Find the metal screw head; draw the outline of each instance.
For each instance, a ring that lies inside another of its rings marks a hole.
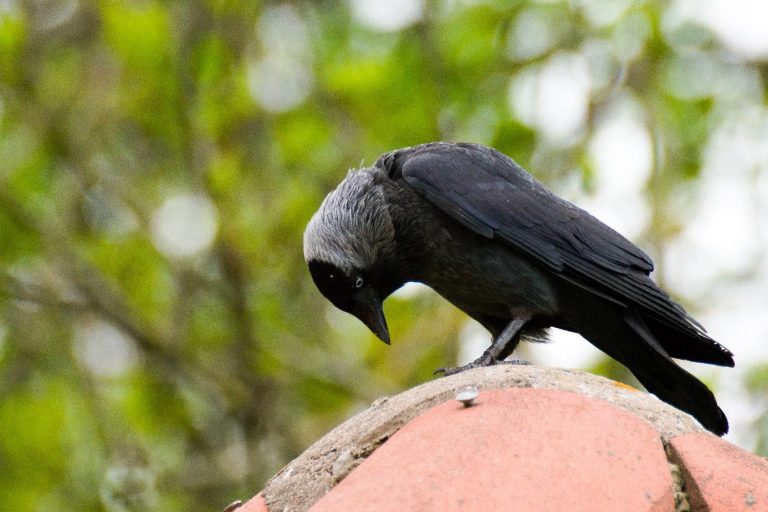
[[[466,386],[458,391],[455,399],[460,402],[466,407],[472,406],[474,401],[479,394],[478,388],[474,386]]]

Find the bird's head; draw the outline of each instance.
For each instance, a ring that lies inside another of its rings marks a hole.
[[[319,209],[311,219],[304,233],[304,255],[314,282],[322,294],[339,309],[352,314],[362,321],[375,335],[389,345],[390,339],[388,329],[382,306],[385,298],[404,283],[392,263],[395,251],[394,229],[382,190],[372,176],[372,168],[351,172],[343,182],[326,197]]]
[[[308,266],[314,282],[322,294],[338,308],[353,315],[359,319],[379,338],[386,343],[391,343],[387,324],[383,311],[383,299],[382,292],[378,283],[370,281],[366,272],[354,270],[346,271],[332,264],[316,260],[309,260]]]

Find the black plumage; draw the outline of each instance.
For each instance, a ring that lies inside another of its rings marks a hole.
[[[534,335],[550,325],[579,333],[599,348],[628,367],[644,386],[662,399],[694,415],[705,427],[717,434],[727,433],[728,423],[710,390],[671,359],[675,358],[733,367],[732,353],[709,337],[703,328],[651,280],[652,260],[631,242],[583,210],[551,193],[508,157],[491,148],[473,144],[431,143],[382,154],[373,167],[355,171],[327,198],[305,232],[305,255],[318,288],[337,306],[358,316],[381,338],[390,342],[380,302],[405,282],[418,281],[427,284],[485,326],[495,336],[492,346],[469,367],[493,364],[512,353],[521,336]],[[446,370],[449,374],[465,368]]]

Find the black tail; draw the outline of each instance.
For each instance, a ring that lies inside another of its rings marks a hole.
[[[692,328],[684,332],[668,325],[661,321],[646,316],[645,321],[648,328],[670,356],[674,358],[723,366],[734,367],[733,354],[726,348],[710,338],[704,331]]]
[[[717,435],[722,435],[728,432],[728,420],[718,405],[712,392],[698,379],[676,364],[654,336],[642,318],[634,311],[610,304],[604,304],[607,310],[598,315],[590,315],[589,320],[579,322],[579,332],[597,347],[626,366],[649,391],[664,401],[692,415],[707,429]]]

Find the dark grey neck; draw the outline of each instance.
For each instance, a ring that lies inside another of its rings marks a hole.
[[[383,187],[386,201],[394,227],[396,248],[395,255],[395,264],[407,281],[415,281],[428,283],[431,270],[434,266],[435,259],[439,257],[439,247],[444,245],[445,239],[451,236],[446,227],[456,223],[446,222],[445,215],[438,210],[406,184],[398,180],[384,182]]]

